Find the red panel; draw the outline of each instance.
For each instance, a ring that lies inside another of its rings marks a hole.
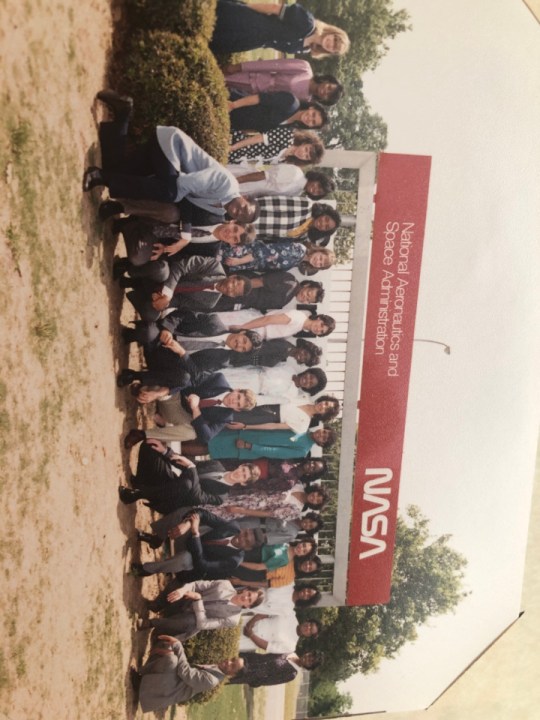
[[[427,204],[431,157],[381,154],[379,162],[366,321],[355,477],[348,576],[347,605],[358,605],[389,602],[399,486],[416,310]]]

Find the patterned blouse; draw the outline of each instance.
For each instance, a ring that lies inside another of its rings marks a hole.
[[[265,243],[260,240],[256,240],[248,245],[229,246],[224,244],[220,252],[222,262],[226,258],[240,258],[252,255],[253,259],[241,264],[226,267],[229,273],[233,273],[251,270],[264,272],[275,270],[288,270],[295,267],[305,258],[306,248],[302,243],[289,241],[285,241],[277,243]]]
[[[279,162],[278,157],[282,151],[292,145],[295,131],[291,126],[280,126],[270,130],[263,134],[264,141],[230,152],[228,162],[236,164],[240,163],[244,159],[264,160],[272,162]],[[233,131],[231,134],[231,145],[239,141],[245,139],[246,135],[241,131]]]
[[[239,506],[247,510],[255,510],[271,513],[271,517],[283,520],[294,520],[298,518],[303,509],[303,502],[297,499],[293,493],[305,493],[304,485],[294,485],[289,491],[265,493],[256,490],[248,494],[241,494],[225,498],[221,506],[202,506],[202,508],[210,511],[224,520],[233,520],[238,517],[237,513],[231,512],[229,508]]]

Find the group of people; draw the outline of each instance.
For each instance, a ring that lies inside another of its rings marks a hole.
[[[325,106],[337,102],[344,90],[333,75],[314,76],[308,62],[296,59],[247,62],[223,68],[230,95],[232,141],[228,167],[221,165],[179,128],[158,126],[150,142],[133,148],[128,138],[133,99],[105,89],[97,95],[113,117],[99,126],[102,166],[86,168],[82,190],[107,187],[111,198],[101,203],[99,213],[125,241],[127,257],[114,261],[113,274],[141,318],[121,331],[125,343],[138,342],[144,351],[145,370],[123,368],[116,380],[142,404],[155,403],[154,426],[144,430],[132,428],[123,440],[126,450],[140,444],[136,472],[128,485],[119,487],[119,499],[127,505],[141,500],[162,516],[151,524],[152,532],[138,531],[138,540],[157,550],[170,543],[170,556],[131,565],[132,573],[141,577],[164,572],[175,577],[147,608],[155,616],[139,621],[140,629],[152,629],[154,638],[148,661],[132,676],[144,712],[185,701],[225,680],[257,686],[292,681],[299,668],[314,669],[322,660],[316,651],[297,653],[298,639],[316,639],[321,627],[314,617],[299,623],[294,609],[317,604],[321,592],[308,579],[322,569],[315,537],[324,524],[319,513],[329,498],[322,482],[328,467],[320,451],[335,444],[336,432],[325,424],[341,412],[338,399],[323,393],[328,380],[321,365],[322,349],[317,340],[335,330],[334,318],[316,311],[326,292],[320,279],[301,279],[324,272],[336,262],[334,252],[326,246],[341,223],[338,211],[321,200],[335,188],[331,179],[320,171],[300,169],[316,160],[311,149],[322,145],[313,131],[328,122]],[[218,0],[216,28],[209,47],[220,55],[262,46],[319,57],[346,52],[350,43],[344,31],[316,20],[301,5],[246,5],[235,0]],[[239,655],[210,666],[190,666],[181,643],[200,631],[239,626],[242,630]],[[277,148],[277,136],[290,138],[267,165],[249,165],[249,159],[269,160],[259,149]],[[168,445],[181,442],[179,453]]]

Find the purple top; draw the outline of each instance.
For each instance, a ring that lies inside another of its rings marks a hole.
[[[275,60],[260,60],[241,63],[241,71],[225,76],[225,80],[228,87],[239,91],[245,94],[256,94],[262,92],[275,92],[282,91],[289,92],[296,96],[300,101],[309,100],[311,97],[309,93],[309,83],[313,76],[311,65],[307,61],[299,59],[279,59]]]

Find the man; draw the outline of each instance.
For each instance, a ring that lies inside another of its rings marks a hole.
[[[237,390],[230,387],[221,372],[209,376],[197,385],[183,388],[179,390],[167,387],[143,388],[138,393],[138,400],[145,403],[157,401],[158,419],[171,426],[151,428],[147,431],[132,429],[124,439],[124,448],[129,449],[139,442],[149,437],[167,441],[172,440],[184,441],[197,439],[201,442],[206,443],[224,428],[226,424],[233,421],[235,412],[253,409],[256,405],[256,398],[252,391],[241,389]]]
[[[132,671],[132,682],[143,712],[158,711],[178,703],[185,703],[198,694],[212,689],[228,678],[234,677],[242,668],[244,661],[239,657],[220,661],[215,665],[196,666],[189,664],[181,643],[174,637],[162,634],[151,650],[149,657],[139,673]]]
[[[255,352],[262,344],[262,340],[256,331],[245,331],[226,334],[224,340],[209,338],[207,342],[201,342],[201,337],[194,340],[185,337],[181,346],[169,330],[162,330],[157,340],[143,344],[143,350],[148,371],[135,371],[128,368],[121,371],[117,378],[117,387],[123,387],[137,381],[145,385],[160,385],[178,387],[186,383],[182,382],[183,374],[186,370],[186,354],[190,357],[198,372],[215,372],[227,366],[231,361],[240,364],[240,357]],[[190,353],[186,351],[186,346],[190,347]],[[194,366],[190,365],[191,372]]]
[[[260,476],[260,469],[254,464],[242,464],[235,470],[227,471],[218,461],[209,461],[196,464],[187,458],[174,452],[158,440],[152,439],[142,444],[139,452],[136,475],[131,478],[132,489],[119,487],[120,500],[125,504],[130,504],[142,499],[147,500],[147,505],[152,509],[162,514],[168,514],[179,508],[203,505],[219,505],[232,488],[255,482]],[[139,535],[140,540],[148,540],[144,533]]]
[[[263,590],[237,589],[227,580],[200,580],[185,584],[181,589],[176,582],[170,583],[165,592],[150,604],[153,610],[161,609],[164,617],[141,621],[138,629],[155,628],[158,632],[175,636],[183,642],[201,631],[237,627],[240,621],[242,609],[252,609],[258,606],[264,597]]]
[[[165,263],[167,268],[162,276],[163,280],[162,285],[156,289],[157,274],[150,278],[137,278],[123,284],[124,288],[132,285],[135,289],[127,293],[127,297],[144,320],[148,322],[155,321],[164,316],[168,308],[183,308],[196,311],[210,311],[223,295],[233,298],[240,297],[251,290],[251,280],[241,275],[227,275],[221,263],[214,258],[195,256],[187,258],[172,259]]]
[[[182,223],[182,232],[178,223],[161,223],[134,216],[113,221],[112,229],[113,233],[122,233],[126,247],[127,258],[116,259],[113,270],[113,278],[119,280],[122,287],[124,281],[122,277],[126,272],[132,277],[150,277],[159,281],[163,272],[168,269],[167,258],[181,253],[182,258],[194,256],[215,257],[222,243],[234,246],[250,243],[255,237],[255,231],[252,225],[245,225],[234,221],[221,223],[205,228],[191,228],[187,223]]]
[[[301,304],[315,304],[324,300],[324,291],[322,283],[312,280],[298,281],[291,273],[283,271],[275,271],[250,278],[252,288],[242,296],[237,298],[223,297],[212,308],[217,312],[235,310],[246,308],[252,308],[264,311],[272,309],[280,309],[294,301]]]
[[[257,202],[241,195],[238,182],[227,170],[201,148],[186,134],[178,128],[158,126],[151,140],[137,148],[128,156],[126,150],[129,116],[124,110],[119,95],[109,92],[105,99],[102,92],[97,97],[104,100],[115,112],[115,120],[111,122],[101,122],[99,130],[103,168],[89,167],[85,172],[83,180],[83,191],[89,191],[95,187],[108,186],[111,197],[154,200],[161,202],[178,202],[185,198],[198,207],[224,217],[226,212],[233,219],[242,222],[252,222],[258,214]]]
[[[160,572],[169,573],[177,573],[177,580],[185,582],[201,579],[226,579],[234,575],[235,571],[243,561],[245,551],[260,547],[264,541],[264,535],[260,530],[242,529],[234,522],[224,521],[206,510],[198,509],[186,516],[183,509],[176,511],[152,523],[153,532],[163,541],[168,537],[175,539],[185,539],[185,548],[169,558],[159,561],[140,564],[132,562],[131,571],[138,576],[145,576]],[[211,529],[201,537],[200,525]]]
[[[299,638],[315,638],[319,631],[319,623],[315,621],[305,621],[299,624],[294,613],[281,613],[277,615],[272,615],[257,613],[253,617],[244,619],[243,634],[240,641],[240,650],[245,652],[261,649],[269,653],[290,653],[294,651]]]
[[[229,683],[238,684],[248,684],[251,688],[281,684],[294,680],[299,669],[313,670],[321,664],[323,658],[319,653],[307,652],[300,656],[294,652],[279,654],[269,653],[263,654],[252,652],[241,652],[240,657],[245,661],[242,670],[231,679]]]

